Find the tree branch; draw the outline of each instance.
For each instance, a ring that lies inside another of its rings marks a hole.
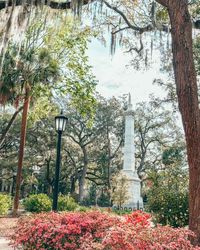
[[[103,183],[99,183],[95,180],[97,179],[91,178],[86,176],[86,180],[87,179],[93,182],[98,186],[102,186],[106,184],[107,183],[101,182]]]
[[[140,53],[143,49],[144,48],[141,36],[140,38],[140,48],[138,49],[137,47],[131,48],[127,51],[125,52],[127,53],[131,52],[133,50],[137,52],[139,55]]]
[[[111,160],[114,158],[122,145],[123,141],[123,137],[120,141],[120,142],[114,153],[111,155]]]
[[[164,6],[164,7],[168,7],[169,3],[167,3],[171,0],[156,0],[156,2]]]
[[[129,26],[125,26],[127,27],[120,28],[117,30],[116,31],[112,31],[112,33],[113,35],[118,33],[127,29],[131,29],[130,28]]]
[[[149,31],[154,29],[154,27],[150,24],[144,27],[140,27],[136,26],[131,23],[123,12],[117,8],[118,7],[113,6],[106,1],[104,0],[101,1],[109,8],[113,10],[121,16],[129,28],[130,28],[135,31],[139,32],[141,34],[145,32],[145,31]]]

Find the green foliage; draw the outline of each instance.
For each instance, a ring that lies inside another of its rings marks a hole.
[[[159,7],[156,13],[156,19],[157,21],[162,23],[163,22],[169,22],[169,18],[168,14],[167,9],[160,6]]]
[[[192,17],[195,18],[197,17],[198,18],[200,14],[200,5],[199,0],[193,0],[191,5],[189,5],[189,9]]]
[[[76,209],[76,211],[82,212],[86,212],[90,210],[90,208],[83,206],[78,206]]]
[[[188,225],[188,170],[184,167],[183,163],[184,157],[184,148],[177,145],[175,148],[175,146],[167,148],[163,151],[162,158],[162,169],[158,170],[157,169],[153,169],[148,172],[148,180],[150,188],[148,190],[146,194],[147,196],[147,206],[148,210],[155,213],[156,222],[164,225],[168,224],[175,227],[179,227],[183,226]]]
[[[8,213],[8,211],[11,206],[11,197],[8,195],[4,194],[0,194],[0,215],[4,215]]]
[[[58,198],[58,210],[61,211],[74,211],[77,207],[78,209],[78,205],[72,197],[68,196],[60,195]]]
[[[51,210],[52,204],[51,199],[45,194],[35,194],[30,196],[24,200],[23,204],[26,210],[30,212],[37,212],[35,213],[43,212],[47,212]]]
[[[97,186],[93,183],[92,183],[89,188],[88,197],[84,198],[84,204],[87,205],[96,205],[97,199],[96,200],[97,194]]]
[[[182,192],[174,190],[161,187],[157,188],[155,188],[148,192],[148,196],[147,209],[155,214],[155,218],[157,223],[161,223],[163,225],[170,225],[174,227],[182,227],[188,225],[188,216],[189,218],[188,209],[188,193],[186,192]]]
[[[89,189],[89,193],[88,196],[83,199],[82,204],[86,206],[95,206],[106,207],[110,207],[110,199],[109,192],[102,187],[101,189],[97,190],[96,186],[93,184],[92,184]]]
[[[165,150],[162,155],[162,162],[164,165],[168,165],[173,164],[178,162],[182,162],[181,161],[183,157],[182,155],[183,151],[183,148],[181,147],[172,147],[170,148]]]
[[[45,37],[45,45],[48,51],[49,49],[60,55],[59,59],[60,65],[65,65],[65,72],[62,76],[62,80],[58,85],[56,89],[60,91],[59,95],[67,96],[66,94],[70,96],[72,105],[78,109],[82,115],[91,117],[94,115],[95,107],[96,101],[95,103],[94,93],[97,82],[92,72],[91,67],[88,62],[88,57],[86,54],[87,49],[87,45],[89,41],[89,37],[94,35],[88,27],[80,27],[80,23],[69,17],[63,17],[57,19],[59,24],[55,30],[54,25],[50,26]],[[51,36],[53,32],[54,36]]]
[[[100,196],[98,197],[97,204],[102,207],[109,207],[111,205],[110,202],[110,197],[108,192],[101,192]]]
[[[51,111],[52,100],[56,97],[64,96],[68,95],[73,105],[84,115],[90,117],[94,116],[95,104],[94,92],[96,84],[96,80],[92,72],[88,62],[88,56],[86,55],[87,45],[89,38],[92,34],[88,27],[81,27],[80,24],[68,16],[60,15],[56,20],[56,26],[54,22],[48,22],[44,26],[45,19],[33,21],[26,32],[26,36],[21,45],[11,41],[6,52],[0,80],[2,83],[0,87],[0,103],[4,104],[8,102],[15,106],[19,105],[24,100],[25,89],[29,88],[33,107],[37,104],[36,108],[32,110],[36,115],[32,114],[29,118],[33,121],[40,119],[49,115]],[[39,100],[43,99],[41,104]]]
[[[182,160],[181,153],[181,148],[172,148],[174,147],[164,150],[162,160],[165,165],[162,170],[151,170],[148,174],[148,180],[150,188],[148,190],[146,194],[147,196],[147,209],[150,211],[155,213],[156,222],[160,223],[164,225],[168,224],[172,226],[177,227],[188,225],[188,170],[181,165]]]
[[[132,212],[132,210],[124,210],[120,209],[122,210],[118,209],[114,208],[116,209],[111,210],[116,214],[118,215],[122,215],[131,214]]]

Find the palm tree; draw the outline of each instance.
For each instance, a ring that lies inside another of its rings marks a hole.
[[[16,191],[14,201],[13,215],[17,214],[19,204],[20,190],[22,174],[22,170],[26,137],[27,123],[28,113],[31,100],[34,102],[34,99],[37,94],[37,90],[39,89],[43,91],[46,89],[47,93],[48,93],[46,86],[53,84],[53,82],[58,80],[60,73],[57,61],[53,58],[49,51],[45,48],[38,48],[38,41],[34,39],[36,38],[31,36],[22,44],[20,49],[17,44],[10,44],[6,53],[0,81],[0,103],[5,105],[7,103],[11,104],[16,107],[18,107],[19,103],[22,103],[22,113],[21,130],[19,150],[16,183]]]

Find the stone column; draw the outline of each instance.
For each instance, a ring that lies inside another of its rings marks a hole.
[[[127,111],[125,113],[125,133],[124,152],[124,156],[123,169],[122,173],[126,175],[129,186],[128,190],[129,200],[122,206],[125,207],[135,209],[143,209],[143,203],[141,195],[141,187],[140,180],[137,173],[135,166],[135,155],[134,134],[134,114],[132,105],[131,100],[131,95],[129,94]]]

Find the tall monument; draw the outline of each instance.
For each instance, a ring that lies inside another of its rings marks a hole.
[[[128,102],[128,107],[125,113],[125,136],[124,151],[124,155],[123,168],[122,173],[127,177],[129,186],[128,189],[128,194],[129,198],[125,204],[123,204],[123,208],[124,207],[135,209],[143,209],[143,201],[141,195],[141,187],[140,180],[137,173],[135,166],[135,155],[134,134],[134,115],[133,108],[131,100],[131,96],[129,93]]]

